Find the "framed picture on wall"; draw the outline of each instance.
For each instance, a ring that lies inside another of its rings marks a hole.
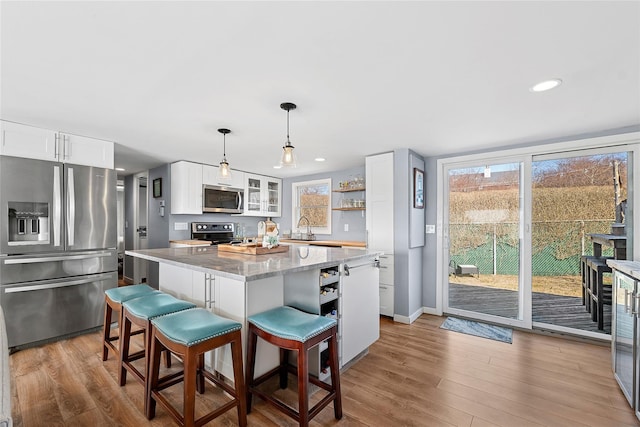
[[[162,196],[162,178],[158,178],[153,180],[153,196],[154,198],[158,198]]]
[[[414,172],[413,176],[414,180],[413,190],[413,207],[419,209],[424,209],[424,172],[418,168],[414,168],[413,171]]]

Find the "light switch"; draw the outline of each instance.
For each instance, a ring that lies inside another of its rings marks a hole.
[[[429,225],[425,225],[425,230],[426,234],[434,234],[435,232],[435,225],[431,225],[427,224]]]
[[[349,224],[346,224],[345,222],[344,227],[344,231],[347,232],[349,231]]]

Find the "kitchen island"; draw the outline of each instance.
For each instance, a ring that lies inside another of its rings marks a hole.
[[[367,349],[379,336],[379,299],[378,284],[379,272],[377,259],[381,252],[342,248],[290,245],[287,252],[258,255],[252,255],[219,251],[216,246],[171,248],[125,251],[128,255],[159,263],[159,289],[181,299],[191,301],[220,315],[243,323],[243,341],[246,340],[247,317],[278,306],[289,305],[308,312],[337,318],[339,331],[339,361],[342,368]],[[277,348],[259,341],[255,375],[259,376],[278,365],[279,353]],[[207,358],[207,362],[229,379],[233,378],[229,346],[217,350]],[[322,344],[310,353],[310,371],[323,379],[330,377],[323,364],[326,345]]]

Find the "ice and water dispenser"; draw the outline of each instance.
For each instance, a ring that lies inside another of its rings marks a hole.
[[[8,202],[9,232],[9,245],[40,244],[49,242],[49,208],[48,203],[40,202]]]

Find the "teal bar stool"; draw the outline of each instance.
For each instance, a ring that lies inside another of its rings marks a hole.
[[[196,304],[181,300],[162,292],[123,302],[122,307],[123,314],[122,337],[120,347],[119,374],[119,385],[124,387],[128,370],[145,388],[145,397],[148,385],[149,356],[151,337],[150,339],[151,320],[157,317],[189,309],[195,308]],[[136,325],[145,331],[145,336],[143,352],[139,352],[134,355],[129,354],[132,325]],[[139,371],[131,362],[146,356],[144,372]],[[144,411],[146,414],[146,398]]]
[[[342,419],[342,411],[337,342],[337,323],[335,319],[307,313],[287,306],[269,310],[249,317],[246,382],[247,388],[247,412],[251,412],[252,394],[256,395],[299,422],[299,426],[308,426],[310,420],[333,401],[335,419]],[[280,386],[283,390],[287,385],[287,376],[289,371],[297,373],[298,393],[298,412],[280,400],[259,390],[257,386],[275,375],[280,375]],[[309,374],[308,363],[308,350],[328,339],[329,359],[329,366],[331,374],[331,386]],[[257,339],[258,337],[280,348],[280,365],[258,378],[254,379]],[[308,382],[311,382],[329,393],[309,410]],[[297,370],[288,364],[288,353],[292,350],[297,351]]]
[[[105,291],[105,311],[103,329],[103,351],[102,360],[106,362],[110,348],[116,356],[119,356],[119,349],[115,346],[114,341],[118,340],[121,335],[121,332],[114,336],[111,335],[111,327],[113,311],[118,311],[118,325],[119,331],[122,326],[122,303],[133,299],[159,292],[147,285],[143,284],[137,284],[109,289]],[[133,333],[135,334],[143,332],[142,329]]]
[[[239,426],[247,426],[246,393],[243,373],[241,324],[237,322],[218,316],[205,309],[197,308],[155,318],[151,322],[151,341],[149,379],[149,385],[146,396],[147,418],[151,419],[155,417],[156,402],[160,403],[181,426],[203,425],[236,406]],[[165,349],[182,358],[184,366],[183,416],[182,416],[160,392],[178,382],[159,380],[160,354]],[[227,344],[231,345],[234,376],[234,388],[205,369],[204,353]],[[204,377],[209,380],[232,396],[232,400],[195,420],[195,391],[204,392]]]

